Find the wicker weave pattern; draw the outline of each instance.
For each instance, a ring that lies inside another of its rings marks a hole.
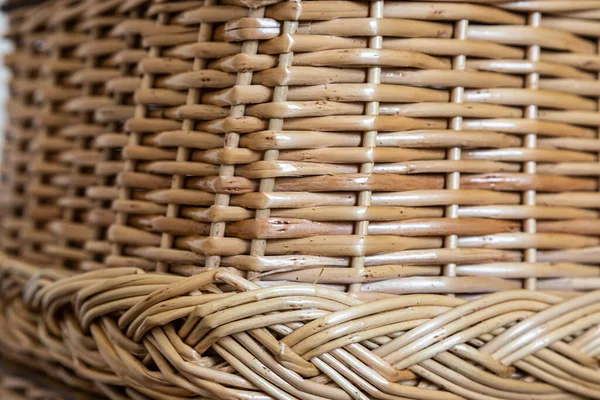
[[[598,359],[600,351],[599,105],[599,1],[330,1],[228,0],[139,2],[54,2],[47,48],[54,60],[47,68],[52,86],[43,89],[38,141],[66,139],[64,148],[43,148],[34,163],[26,210],[36,227],[20,231],[26,241],[22,259],[53,268],[43,270],[2,255],[0,322],[2,347],[77,386],[117,399],[425,399],[565,399],[600,398]],[[78,19],[85,34],[64,34]],[[102,86],[97,67],[115,77]],[[98,270],[80,275],[64,267]],[[111,58],[106,43],[120,50]]]
[[[262,283],[287,281],[328,284],[343,290],[396,294],[411,293],[477,293],[512,289],[573,290],[598,287],[598,269],[584,264],[598,262],[596,143],[595,38],[578,36],[595,11],[576,11],[578,19],[563,15],[566,5],[550,2],[487,5],[417,2],[341,2],[305,1],[253,7],[209,4],[185,14],[177,21],[215,31],[212,41],[176,47],[167,54],[184,58],[197,55],[194,69],[159,78],[156,83],[166,90],[189,89],[186,105],[181,95],[176,114],[185,119],[180,130],[163,132],[153,138],[155,160],[136,163],[123,177],[124,185],[147,190],[136,211],[144,218],[131,219],[112,229],[112,239],[142,266],[182,274],[220,266],[237,268]],[[158,130],[170,129],[165,118],[153,125]],[[163,100],[177,106],[177,97],[164,95]],[[133,126],[146,122],[135,118]]]
[[[103,259],[110,251],[110,244],[105,241],[107,227],[116,221],[110,203],[118,197],[118,190],[115,186],[115,176],[124,169],[120,151],[127,141],[123,131],[123,123],[133,116],[133,93],[140,84],[136,66],[147,53],[138,47],[138,31],[145,28],[148,20],[135,18],[147,1],[123,2],[114,0],[100,3],[92,2],[87,4],[79,29],[87,34],[88,39],[75,50],[86,66],[70,76],[70,81],[80,86],[80,96],[65,104],[65,109],[81,118],[83,123],[69,127],[69,133],[77,137],[75,147],[61,154],[61,158],[70,164],[69,196],[61,199],[62,211],[61,219],[53,222],[48,228],[60,238],[62,246],[54,249],[54,255],[65,259],[65,264],[87,270],[101,268]]]
[[[42,15],[45,19],[41,21],[46,27],[47,31],[38,44],[46,55],[46,62],[41,63],[41,76],[44,82],[36,89],[36,96],[41,112],[36,115],[35,126],[37,130],[30,152],[32,160],[28,167],[28,179],[26,187],[26,203],[24,211],[28,224],[21,230],[19,240],[24,243],[21,252],[23,259],[48,266],[63,267],[53,255],[57,247],[56,237],[48,230],[48,223],[61,216],[60,200],[68,195],[67,186],[71,184],[68,165],[60,158],[61,152],[74,146],[71,141],[63,138],[70,126],[80,123],[79,118],[63,109],[63,105],[79,95],[79,90],[68,82],[68,76],[84,66],[73,53],[75,48],[87,39],[85,35],[74,32],[73,22],[84,12],[83,3],[76,1],[59,1],[49,4],[50,12]]]
[[[146,55],[146,51],[140,48],[140,32],[152,25],[152,20],[143,16],[148,1],[130,1],[125,3],[118,1],[105,3],[102,10],[106,17],[98,15],[91,20],[103,20],[114,14],[118,15],[107,34],[107,38],[103,41],[106,45],[106,60],[99,66],[83,73],[96,78],[94,82],[103,87],[106,96],[110,99],[107,105],[99,108],[94,107],[94,123],[103,126],[105,133],[94,135],[90,145],[96,152],[99,162],[93,162],[95,169],[96,185],[87,188],[86,195],[94,204],[85,218],[85,223],[94,226],[94,231],[89,233],[84,249],[96,258],[80,264],[83,270],[102,268],[104,259],[111,253],[110,244],[107,240],[107,228],[116,221],[116,216],[112,208],[112,203],[119,195],[115,182],[117,174],[123,171],[124,165],[122,150],[128,140],[124,127],[125,121],[134,115],[133,99],[135,91],[141,84],[137,65]]]
[[[72,51],[73,58],[80,64],[64,81],[62,85],[71,85],[75,95],[63,104],[60,110],[78,121],[59,131],[58,136],[66,144],[57,158],[66,165],[66,170],[54,177],[54,182],[63,187],[64,195],[59,199],[60,217],[48,224],[48,229],[56,238],[56,243],[45,245],[44,252],[52,257],[61,260],[60,264],[69,267],[78,267],[81,262],[90,261],[90,254],[82,249],[86,240],[91,240],[95,235],[94,229],[82,224],[93,205],[84,195],[86,187],[93,185],[96,181],[93,167],[101,161],[101,155],[91,148],[92,139],[104,131],[103,127],[94,121],[94,111],[111,106],[114,102],[103,92],[106,78],[114,77],[118,73],[114,68],[107,70],[99,70],[102,60],[124,47],[122,42],[105,38],[108,31],[122,19],[117,16],[103,17],[104,12],[110,12],[117,4],[113,1],[99,6],[92,2],[82,3],[79,23],[74,29],[81,36],[81,40]]]
[[[31,152],[36,134],[35,121],[39,111],[39,106],[35,98],[35,91],[42,81],[40,74],[40,67],[44,60],[43,55],[36,46],[36,41],[42,36],[45,29],[43,22],[50,14],[50,6],[39,7],[34,10],[24,9],[13,12],[10,16],[9,30],[7,37],[13,42],[14,52],[6,56],[5,63],[11,71],[10,91],[11,97],[8,104],[9,119],[4,140],[2,180],[2,204],[3,208],[2,229],[2,250],[8,254],[19,255],[21,247],[19,240],[19,233],[28,222],[23,215],[23,208],[26,202],[26,192],[28,164],[32,161]]]
[[[2,168],[0,172],[2,196],[2,223],[1,230],[2,238],[1,245],[4,252],[8,254],[14,254],[18,252],[19,245],[16,239],[18,235],[19,227],[22,223],[19,219],[19,212],[25,201],[23,194],[22,196],[25,178],[23,173],[28,159],[23,150],[34,134],[30,127],[36,112],[32,110],[31,96],[34,90],[23,86],[22,81],[29,79],[34,80],[38,69],[31,70],[23,63],[24,59],[31,59],[29,47],[23,34],[19,32],[17,27],[24,22],[28,10],[21,10],[10,15],[9,28],[7,36],[13,44],[14,52],[5,58],[5,65],[11,70],[12,76],[10,84],[11,99],[7,105],[10,119],[6,128],[4,143]]]
[[[190,277],[148,273],[130,268],[116,268],[92,272],[47,284],[53,277],[46,275],[30,278],[21,296],[3,297],[1,341],[4,347],[22,353],[26,342],[38,355],[36,359],[63,363],[116,399],[139,397],[140,392],[154,399],[210,398],[341,399],[561,399],[600,398],[597,364],[600,313],[599,290],[570,300],[536,291],[505,291],[470,301],[439,295],[408,295],[366,303],[348,294],[309,284],[294,284],[262,289],[257,285],[220,268]],[[3,260],[8,272],[2,282],[5,287],[15,277],[25,278],[31,272],[18,263]],[[236,288],[236,293],[214,293],[215,285]],[[127,384],[126,397],[121,397],[113,385]],[[37,319],[37,327],[25,328]],[[15,319],[9,325],[4,318]],[[34,311],[28,318],[26,310]]]
[[[116,224],[111,227],[108,238],[115,244],[112,254],[106,261],[108,266],[131,265],[151,270],[153,264],[139,257],[135,246],[124,248],[125,245],[137,244],[147,236],[142,230],[154,230],[157,221],[147,216],[157,213],[168,213],[165,205],[148,203],[153,197],[152,188],[169,186],[169,178],[153,175],[149,169],[153,161],[176,156],[174,150],[164,151],[155,149],[162,131],[179,129],[181,124],[173,106],[185,102],[186,93],[163,83],[169,80],[169,75],[190,69],[189,57],[177,57],[178,48],[194,42],[198,37],[197,30],[178,24],[180,15],[187,10],[198,7],[198,2],[182,1],[159,2],[149,8],[146,14],[157,23],[150,28],[142,31],[144,45],[148,47],[148,55],[139,65],[139,69],[142,74],[141,86],[136,90],[135,98],[136,102],[135,116],[128,121],[125,128],[129,133],[129,142],[123,150],[126,160],[124,171],[120,174],[118,184],[121,188],[119,199],[112,204],[117,214]],[[165,48],[172,48],[170,53],[166,53]]]

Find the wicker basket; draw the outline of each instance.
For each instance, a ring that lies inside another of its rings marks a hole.
[[[600,397],[600,0],[531,0],[410,1],[160,0],[54,0],[29,8],[12,10],[10,34],[17,51],[6,60],[14,75],[3,170],[4,201],[0,263],[0,352],[78,388],[111,399],[277,399],[562,400]]]

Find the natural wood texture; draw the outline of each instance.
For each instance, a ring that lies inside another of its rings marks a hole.
[[[481,399],[550,400],[600,398],[598,366],[600,351],[600,1],[570,1],[222,0],[54,0],[43,6],[14,11],[10,36],[18,50],[6,60],[14,73],[3,183],[5,193],[0,253],[0,344],[23,360],[39,359],[41,368],[77,387],[115,399],[417,399],[428,400]]]
[[[9,86],[10,97],[7,108],[9,118],[5,131],[3,153],[3,164],[1,178],[2,223],[0,227],[2,251],[20,257],[22,248],[21,232],[32,221],[25,216],[25,207],[28,202],[28,187],[30,170],[34,159],[32,152],[45,144],[57,146],[65,145],[65,143],[39,138],[37,125],[42,104],[36,99],[36,91],[43,83],[45,79],[42,64],[49,61],[46,52],[37,46],[37,40],[47,34],[47,27],[43,21],[51,16],[52,6],[45,6],[34,9],[26,8],[13,11],[10,16],[7,38],[11,40],[15,50],[5,56],[4,62],[12,74]],[[47,210],[53,216],[53,211]]]
[[[46,228],[57,238],[56,243],[45,246],[44,252],[53,258],[62,260],[61,264],[71,268],[93,269],[101,267],[97,253],[85,251],[86,242],[96,241],[103,236],[103,230],[115,220],[104,208],[110,207],[109,198],[98,199],[85,195],[89,187],[96,195],[107,184],[116,173],[102,166],[112,161],[111,166],[116,166],[110,146],[99,150],[93,142],[105,131],[115,131],[128,118],[132,116],[132,107],[126,106],[128,92],[124,91],[113,97],[106,89],[106,82],[119,77],[121,73],[131,69],[131,65],[124,65],[119,72],[119,65],[115,58],[128,47],[125,41],[112,37],[111,32],[126,18],[116,12],[121,2],[117,0],[101,2],[85,2],[80,5],[83,9],[76,30],[83,39],[72,52],[82,66],[67,77],[65,82],[79,93],[63,104],[62,109],[79,122],[58,134],[71,143],[70,148],[62,150],[58,157],[68,168],[65,173],[55,178],[61,180],[65,195],[59,200],[60,217],[50,222]]]
[[[138,268],[114,268],[62,277],[57,273],[40,273],[26,264],[3,257],[3,286],[16,289],[3,294],[0,306],[1,345],[15,355],[35,353],[38,366],[47,368],[57,362],[72,369],[75,375],[67,377],[55,374],[70,383],[84,385],[79,376],[92,381],[89,391],[99,391],[112,399],[178,398],[379,399],[565,399],[598,398],[598,341],[600,317],[600,291],[574,296],[519,289],[494,277],[422,277],[405,279],[403,285],[394,284],[400,275],[412,275],[417,268],[429,275],[437,275],[440,271],[430,267],[383,268],[370,266],[354,276],[355,268],[330,268],[312,276],[310,271],[270,275],[276,280],[288,279],[298,281],[262,287],[220,267],[188,277],[171,274],[146,273]],[[477,285],[494,285],[501,292],[470,299],[422,293],[444,287],[457,293]],[[457,267],[458,274],[485,271],[521,272],[522,263],[497,263],[488,265]],[[526,276],[542,277],[547,269],[571,270],[574,276],[586,276],[588,272],[584,266],[531,264]],[[339,292],[330,282],[361,283],[361,295]],[[381,289],[388,287],[405,296],[383,295]],[[525,374],[533,379],[518,379]]]

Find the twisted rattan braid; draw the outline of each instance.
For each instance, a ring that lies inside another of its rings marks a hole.
[[[49,282],[47,275],[32,276],[20,296],[4,296],[2,318],[13,318],[17,309],[20,320],[28,309],[37,328],[24,330],[25,324],[4,324],[3,345],[16,346],[11,341],[36,343],[52,336],[54,350],[43,355],[64,362],[73,359],[72,367],[79,375],[108,386],[120,382],[152,398],[229,398],[376,399],[399,398],[424,399],[567,399],[599,397],[597,362],[599,330],[591,329],[600,322],[599,291],[566,300],[554,295],[524,290],[492,294],[470,301],[438,295],[403,296],[366,303],[348,294],[308,284],[294,284],[262,288],[221,268],[186,278],[161,274],[146,274],[132,267],[97,271]],[[3,286],[16,277],[26,278],[32,272],[5,260]],[[420,387],[418,377],[433,383],[438,390]],[[215,292],[215,285],[235,288],[234,292]],[[523,375],[537,378],[520,380]],[[563,373],[568,366],[571,376]]]

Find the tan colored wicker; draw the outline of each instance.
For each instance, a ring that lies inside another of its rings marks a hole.
[[[23,150],[33,133],[28,128],[31,124],[33,117],[31,110],[31,90],[25,91],[19,83],[23,79],[33,78],[36,74],[24,66],[18,61],[31,57],[29,49],[23,34],[17,31],[17,26],[23,22],[28,9],[23,9],[11,14],[7,36],[14,47],[14,52],[5,57],[4,62],[12,74],[10,85],[11,97],[7,106],[10,118],[5,128],[3,151],[3,164],[0,170],[2,197],[2,240],[1,244],[2,250],[8,254],[15,254],[18,244],[16,240],[19,229],[19,212],[25,201],[22,195],[25,178],[23,172],[27,163],[26,156]]]
[[[35,98],[35,90],[40,84],[40,67],[44,59],[36,45],[37,41],[44,31],[44,17],[50,16],[50,8],[45,6],[34,8],[22,8],[11,13],[7,35],[14,48],[13,52],[6,56],[4,62],[12,74],[9,88],[11,97],[7,106],[9,117],[4,136],[1,197],[3,206],[3,216],[1,229],[2,241],[2,251],[18,256],[21,246],[19,242],[19,232],[27,222],[23,217],[23,207],[26,201],[25,190],[28,180],[27,169],[32,160],[30,149],[36,134],[35,119],[40,110]]]
[[[123,245],[136,244],[135,239],[143,229],[155,230],[154,221],[146,216],[167,211],[164,206],[150,203],[153,194],[150,190],[155,188],[157,184],[163,184],[170,178],[153,175],[144,169],[146,165],[174,154],[173,150],[163,151],[156,149],[162,131],[172,131],[181,128],[180,117],[174,107],[185,102],[186,90],[177,91],[178,87],[167,87],[161,84],[171,74],[180,73],[191,69],[190,61],[181,60],[177,53],[178,49],[194,43],[198,37],[197,28],[186,27],[179,23],[180,16],[187,10],[198,7],[199,3],[194,1],[165,1],[153,3],[146,14],[156,22],[152,29],[145,29],[141,32],[144,46],[148,49],[148,57],[141,61],[138,67],[142,75],[141,83],[135,94],[136,105],[135,116],[127,122],[125,127],[129,134],[128,144],[124,147],[123,152],[127,160],[117,182],[121,192],[118,200],[113,203],[112,207],[116,212],[116,222],[108,233],[108,237],[115,246],[110,257],[106,261],[107,267],[131,265],[148,269],[152,269],[152,264],[135,254],[136,248],[131,246],[124,250]],[[173,49],[168,53],[164,48]]]
[[[57,197],[40,203],[36,190],[26,192],[26,216],[37,221],[35,231],[22,230],[22,254],[0,255],[0,349],[71,384],[113,399],[291,399],[550,400],[600,398],[600,77],[600,0],[538,0],[408,1],[156,0],[115,2],[53,2],[49,30],[86,30],[77,46],[49,39],[50,54],[74,69],[50,76],[56,87],[74,86],[73,98],[47,100],[36,138],[65,138],[77,150],[43,151],[38,158],[56,161],[66,173],[39,167],[27,186],[56,190]],[[105,41],[120,44],[115,55],[83,51]],[[59,211],[50,219],[35,217],[40,207]],[[99,66],[113,77],[103,86],[96,78]],[[133,118],[121,123],[134,104]],[[108,29],[92,28],[97,20]]]
[[[74,0],[67,0],[48,3],[49,12],[42,14],[36,14],[37,9],[32,10],[45,27],[44,35],[38,38],[36,44],[46,59],[40,63],[40,81],[35,93],[37,105],[41,110],[36,116],[34,125],[37,132],[28,150],[31,160],[27,168],[28,178],[25,189],[26,197],[26,204],[23,210],[27,225],[21,229],[19,237],[22,259],[51,267],[62,267],[60,260],[45,252],[57,246],[56,237],[47,228],[47,224],[54,219],[60,217],[61,212],[59,202],[68,195],[65,182],[70,167],[60,159],[61,151],[74,145],[70,141],[63,138],[63,133],[70,125],[78,123],[78,117],[70,114],[62,108],[64,104],[80,94],[78,89],[67,82],[68,76],[84,66],[73,54],[73,49],[85,40],[85,36],[74,31],[74,23],[84,10],[83,4]]]
[[[75,28],[82,40],[72,52],[82,66],[65,79],[67,84],[79,89],[78,95],[63,104],[61,109],[79,120],[59,133],[61,139],[68,143],[57,158],[69,166],[67,171],[54,177],[56,184],[64,188],[66,194],[58,200],[61,209],[60,218],[49,223],[48,228],[58,239],[57,243],[45,246],[44,252],[49,255],[61,259],[64,266],[75,268],[92,269],[101,267],[94,256],[102,242],[94,241],[103,237],[103,230],[113,222],[112,213],[107,209],[116,192],[111,183],[122,168],[121,162],[114,160],[115,144],[101,145],[107,140],[103,133],[117,131],[124,121],[133,116],[133,106],[126,104],[130,100],[132,89],[127,87],[123,92],[106,82],[131,72],[131,64],[136,64],[141,57],[124,60],[122,53],[128,46],[125,39],[114,37],[113,31],[127,17],[116,12],[122,2],[118,0],[100,2],[90,1],[82,3],[83,12]],[[111,193],[107,195],[105,185],[110,185]],[[90,252],[83,249],[87,241]],[[130,84],[139,85],[134,79]],[[86,191],[91,195],[86,198]],[[117,145],[122,147],[122,142]]]
[[[71,268],[93,269],[101,267],[102,253],[108,252],[102,240],[105,236],[104,231],[114,221],[109,202],[114,199],[118,189],[113,187],[114,177],[122,168],[120,153],[123,141],[115,143],[114,133],[119,132],[124,121],[133,116],[132,93],[140,83],[135,79],[122,81],[135,72],[135,65],[146,54],[142,49],[127,52],[128,47],[136,44],[134,39],[119,37],[118,28],[128,17],[117,10],[123,3],[119,0],[101,2],[89,1],[82,6],[84,10],[75,29],[85,39],[72,51],[82,65],[67,78],[67,82],[79,90],[78,96],[65,103],[61,109],[78,119],[78,123],[72,124],[60,132],[61,139],[70,144],[57,157],[69,167],[68,171],[55,177],[57,184],[67,192],[59,201],[61,212],[60,218],[51,222],[47,227],[58,239],[56,244],[44,246],[45,253],[63,260],[62,264]],[[119,82],[129,85],[121,88]]]
[[[111,29],[106,30],[105,39],[94,42],[93,46],[106,46],[104,56],[100,56],[100,65],[81,74],[95,77],[94,82],[104,90],[106,96],[110,98],[107,105],[93,108],[93,122],[105,131],[101,134],[95,133],[89,137],[88,146],[96,151],[97,160],[91,163],[95,170],[96,184],[86,188],[85,194],[93,202],[80,227],[94,228],[88,232],[85,248],[90,259],[81,263],[80,267],[85,270],[102,268],[104,259],[111,253],[111,245],[107,240],[107,228],[115,222],[115,213],[112,209],[112,202],[118,198],[119,190],[115,183],[116,176],[124,169],[122,151],[128,140],[124,127],[126,121],[134,116],[134,92],[142,85],[138,64],[147,54],[146,49],[140,47],[141,34],[154,26],[153,18],[145,14],[149,0],[140,0],[123,2],[119,0],[105,3],[99,11],[105,15],[92,16],[92,21],[97,20],[102,21],[112,16],[114,24]],[[77,231],[73,230],[72,234],[77,236]]]

